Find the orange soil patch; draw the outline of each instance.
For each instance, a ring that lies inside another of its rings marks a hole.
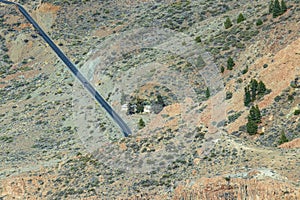
[[[20,21],[20,17],[18,16],[7,14],[8,15],[4,15],[3,18],[3,19],[7,19],[5,21],[6,24],[14,24],[19,22]]]
[[[38,11],[41,12],[47,13],[50,12],[55,13],[59,11],[60,10],[60,6],[56,6],[52,4],[48,3],[43,3],[39,6]]]
[[[300,190],[288,183],[281,182],[276,180],[268,179],[267,178],[263,180],[252,179],[232,178],[227,180],[223,177],[218,177],[214,178],[202,178],[198,180],[192,185],[190,181],[186,180],[186,185],[178,185],[174,191],[174,200],[185,199],[209,199],[213,200],[222,199],[226,199],[226,196],[231,198],[229,199],[236,199],[240,200],[245,199],[269,199],[280,200],[278,199],[294,200],[299,199],[300,195]]]
[[[171,129],[177,129],[179,125],[179,119],[181,111],[182,105],[178,103],[176,103],[165,107],[164,108],[160,113],[159,115],[155,116],[155,118],[150,121],[146,128],[147,128],[148,132],[152,132],[154,128],[155,129],[162,129],[166,130],[170,128]],[[170,120],[169,117],[173,117],[174,118]],[[164,115],[167,115],[166,119],[165,117],[164,119]],[[143,131],[145,131],[144,128]]]
[[[168,114],[170,116],[175,116],[179,114],[180,114],[181,109],[181,105],[178,103],[174,103],[176,104],[173,104],[164,108],[164,110],[160,113],[163,114]]]
[[[214,133],[218,131],[215,124],[214,126],[212,123],[215,122],[217,123],[227,119],[226,118],[227,114],[226,115],[227,110],[223,107],[227,107],[227,103],[221,103],[221,101],[223,98],[223,94],[222,93],[218,93],[207,101],[205,103],[207,106],[204,112],[201,113],[197,124],[199,125],[204,124],[208,127],[210,133]]]
[[[38,70],[29,70],[31,71],[22,72],[24,71],[19,71],[14,74],[9,75],[5,77],[2,81],[7,83],[12,80],[18,80],[19,78],[19,76],[24,76],[25,79],[29,79],[34,77],[40,73],[40,71]],[[8,85],[6,84],[0,84],[0,88],[3,88]]]
[[[47,190],[47,186],[46,186],[49,181],[55,179],[55,176],[52,176],[47,174],[46,176],[28,176],[24,175],[13,177],[9,177],[5,179],[0,181],[0,186],[2,186],[0,193],[0,196],[5,196],[7,200],[8,199],[24,199],[26,192],[31,192],[36,191],[38,187],[42,190],[39,191],[45,196],[46,194],[45,190]],[[38,182],[42,180],[45,184],[41,186],[42,185]],[[30,184],[28,183],[31,182]]]
[[[283,144],[278,147],[280,148],[289,148],[287,149],[294,148],[300,148],[300,138],[296,138],[298,139],[295,139],[289,142]]]
[[[106,27],[102,27],[95,31],[93,35],[101,38],[111,35],[115,32],[117,32],[121,30],[121,29],[127,25],[128,24],[122,24],[124,25],[117,26],[114,28]]]
[[[127,148],[126,143],[120,143],[119,146],[120,149],[124,151],[126,151]]]
[[[11,15],[4,15],[6,16],[2,17],[6,19],[5,23],[7,24],[11,24],[10,25],[19,23],[21,19],[23,22],[22,18],[23,20],[22,16],[18,15],[17,16]],[[31,27],[31,24],[29,23],[22,23],[18,26],[13,26],[13,29],[19,31],[24,29],[28,27]]]
[[[30,27],[33,26],[29,23],[25,23],[21,24],[18,28],[19,29],[27,29],[25,28]],[[16,27],[15,29],[17,29]]]

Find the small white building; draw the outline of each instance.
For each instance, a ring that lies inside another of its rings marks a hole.
[[[148,113],[147,114],[151,113],[151,105],[145,105],[144,108],[144,113]]]
[[[121,111],[127,112],[128,108],[128,104],[123,104],[121,107]]]

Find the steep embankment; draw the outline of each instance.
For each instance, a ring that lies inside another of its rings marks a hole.
[[[258,105],[261,110],[268,107],[274,102],[274,98],[282,93],[283,90],[289,86],[291,81],[293,81],[300,72],[299,59],[300,61],[300,39],[296,39],[298,40],[292,42],[286,47],[278,52],[274,55],[271,54],[271,52],[265,52],[266,56],[264,56],[256,61],[254,64],[249,67],[250,76],[247,74],[240,76],[246,86],[252,78],[263,81],[268,89],[272,90],[270,94],[265,95],[263,99],[257,102]],[[227,112],[231,110],[238,111],[245,110],[244,101],[244,87],[242,87],[233,94],[233,98],[226,104]],[[230,133],[234,131],[238,131],[239,127],[246,124],[246,120],[248,115],[247,109],[235,122],[228,125],[227,129]],[[234,87],[236,80],[232,80],[225,85],[228,85],[228,89]],[[266,125],[268,120],[273,120],[275,116],[264,116],[264,122]],[[268,64],[268,68],[263,68],[264,64]]]

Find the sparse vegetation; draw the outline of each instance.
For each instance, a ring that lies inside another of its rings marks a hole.
[[[226,177],[224,178],[219,177],[215,178],[202,178],[198,180],[191,186],[187,184],[176,186],[174,200],[197,199],[208,199],[212,200],[223,199],[272,199],[280,199],[283,197],[287,197],[287,199],[293,199],[297,195],[297,191],[295,192],[289,192],[293,190],[283,188],[293,188],[290,184],[283,183],[279,181],[273,180],[262,180],[239,178]],[[267,192],[264,188],[268,187]],[[212,187],[215,190],[211,190]]]
[[[76,0],[58,1],[48,0],[41,4],[37,1],[19,1],[41,18],[50,35],[76,64],[80,65],[82,72],[91,78],[99,91],[125,120],[134,134],[124,139],[118,128],[106,116],[103,109],[92,101],[83,101],[85,90],[81,91],[63,64],[53,55],[37,33],[27,23],[14,6],[1,6],[0,21],[2,26],[0,41],[0,68],[1,135],[13,138],[0,138],[0,144],[4,147],[0,153],[2,168],[0,179],[0,198],[77,199],[174,199],[296,199],[299,188],[294,181],[299,179],[299,168],[294,161],[300,159],[295,146],[300,132],[299,115],[299,82],[296,74],[298,54],[294,40],[298,40],[298,1],[288,1],[288,11],[283,15],[273,19],[267,12],[267,2],[263,1],[174,1],[169,3],[162,1],[131,1],[127,4],[121,1],[80,1]],[[226,107],[217,110],[216,102],[225,100]],[[278,144],[288,139],[292,141],[278,148]],[[215,135],[211,133],[211,126],[219,128]],[[60,6],[55,11],[50,8],[53,3]],[[269,95],[264,97],[269,91],[268,86],[275,90]],[[210,87],[212,79],[219,84]],[[282,129],[286,130],[283,138],[280,134]],[[230,23],[224,28],[227,16]],[[79,13],[70,18],[69,13]],[[198,183],[194,177],[202,177]],[[77,102],[84,103],[77,106]]]
[[[235,121],[241,116],[242,112],[238,112],[232,115],[228,116],[228,124],[229,124]]]
[[[6,143],[10,143],[13,142],[13,137],[11,136],[0,136],[0,141],[2,141]]]
[[[284,132],[285,131],[282,131],[280,137],[280,138],[278,142],[279,146],[280,145],[289,141],[286,136]]]

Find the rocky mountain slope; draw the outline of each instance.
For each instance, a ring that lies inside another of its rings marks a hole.
[[[1,40],[0,49],[0,145],[0,199],[252,199],[300,199],[299,108],[300,103],[298,81],[300,69],[300,29],[299,0],[286,1],[287,11],[275,19],[269,12],[269,1],[159,1],[97,1],[93,0],[79,1],[30,1],[20,0],[39,23],[131,127],[134,135],[123,139],[121,133],[108,117],[79,84],[32,27],[13,6],[0,5]],[[244,89],[252,79],[263,81],[270,92],[252,103],[260,108],[262,117],[257,134],[249,135],[245,127],[250,108],[244,105]],[[232,70],[227,70],[227,61],[231,56],[235,63]],[[232,26],[226,30],[224,23],[227,17],[231,18]],[[237,17],[241,12],[246,19],[237,24]]]

